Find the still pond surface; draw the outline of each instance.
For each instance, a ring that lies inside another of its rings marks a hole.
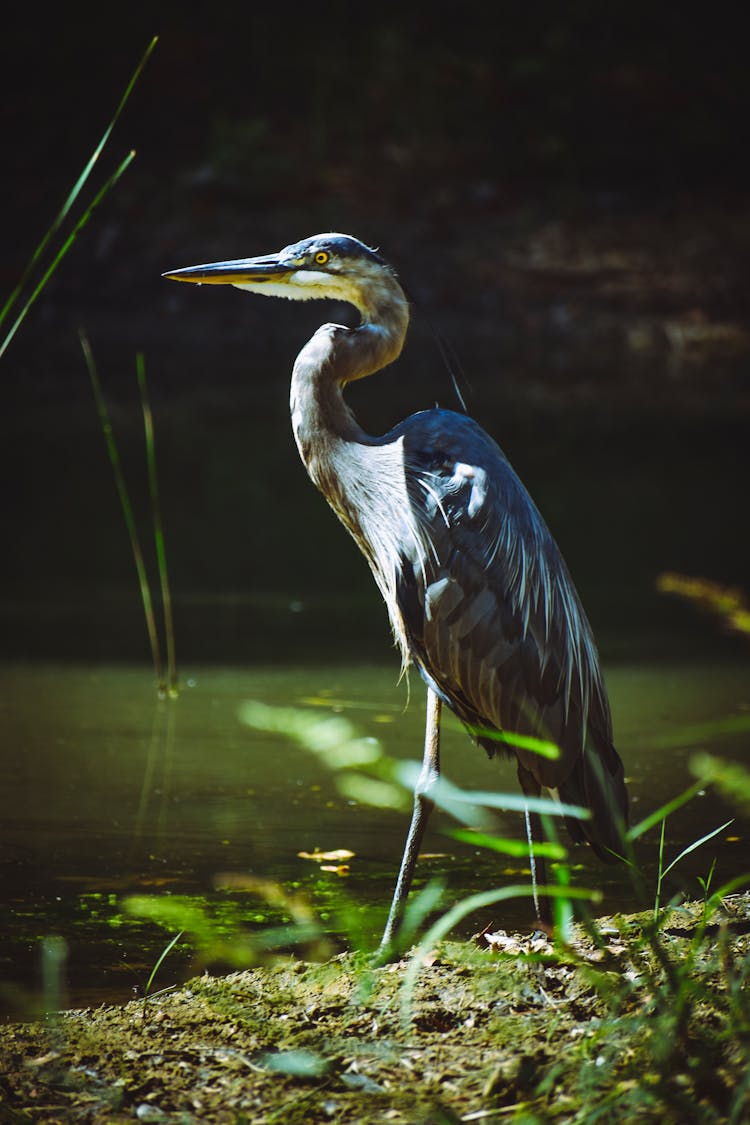
[[[32,1015],[41,993],[41,950],[44,937],[60,936],[66,948],[59,1001],[73,1006],[130,999],[141,988],[171,935],[157,926],[123,916],[122,899],[129,894],[191,895],[219,910],[230,901],[243,926],[256,932],[284,917],[255,895],[218,887],[222,874],[253,875],[305,895],[341,947],[347,903],[368,939],[375,944],[391,895],[408,819],[407,813],[373,808],[340,795],[335,778],[316,757],[283,735],[259,733],[242,724],[240,713],[245,700],[344,716],[394,758],[416,759],[421,755],[424,691],[413,673],[410,693],[390,667],[209,668],[184,671],[179,699],[158,701],[147,667],[9,664],[0,671],[0,702],[4,747],[0,809],[4,914],[0,972],[0,999],[3,1015]],[[690,754],[703,749],[749,764],[750,662],[736,656],[730,660],[614,665],[606,668],[619,751],[625,760],[635,821],[691,784]],[[527,879],[522,864],[453,840],[446,832],[454,822],[438,813],[426,841],[417,885],[438,876],[447,883],[445,903],[469,893]],[[749,868],[747,821],[738,816],[729,828],[685,858],[675,870],[676,884],[697,895],[716,857],[715,887]],[[487,760],[450,717],[444,724],[444,773],[463,788],[518,791],[513,766]],[[668,819],[665,859],[737,813],[709,790]],[[601,866],[587,847],[572,853],[575,883],[604,890],[603,912],[641,908],[625,870]],[[457,936],[474,933],[491,920],[503,927],[529,926],[529,900],[516,900],[467,919]],[[186,940],[164,963],[154,988],[186,978],[205,966]],[[352,851],[348,874],[324,870],[299,855],[316,849]],[[649,893],[655,888],[659,832],[653,829],[639,844]],[[518,812],[498,813],[499,831],[521,839],[524,825]],[[727,732],[727,719],[740,719],[741,731]]]

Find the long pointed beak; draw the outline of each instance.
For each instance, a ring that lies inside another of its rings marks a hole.
[[[293,262],[282,260],[278,254],[199,265],[165,272],[162,276],[168,279],[185,282],[192,282],[202,284],[229,284],[240,285],[249,283],[278,280],[288,277],[297,267]]]

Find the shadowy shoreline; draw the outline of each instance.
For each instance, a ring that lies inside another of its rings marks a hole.
[[[287,959],[222,977],[205,975],[170,993],[124,1005],[51,1014],[45,1022],[0,1027],[0,1117],[19,1123],[42,1120],[99,1124],[130,1121],[239,1123],[308,1121],[438,1123],[476,1120],[577,1122],[591,1120],[664,1122],[743,1120],[750,1104],[747,977],[750,966],[750,894],[730,895],[717,910],[695,902],[665,909],[655,928],[652,912],[599,918],[591,930],[576,924],[569,946],[501,932],[472,944],[443,943],[423,954],[413,991],[404,984],[411,959],[374,970],[347,954],[320,965]]]

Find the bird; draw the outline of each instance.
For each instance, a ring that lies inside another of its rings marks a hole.
[[[469,415],[436,406],[411,415],[382,436],[371,436],[360,426],[344,396],[346,385],[381,371],[401,354],[410,319],[410,303],[394,269],[378,252],[352,236],[326,232],[291,244],[276,253],[166,271],[165,279],[202,284],[228,284],[253,293],[294,300],[331,299],[354,306],[360,317],[355,327],[325,322],[302,348],[293,365],[290,395],[291,429],[308,474],[364,554],[386,606],[403,669],[415,665],[427,688],[424,750],[409,829],[381,948],[395,948],[426,825],[439,784],[441,707],[448,706],[490,758],[499,753],[515,756],[519,784],[526,799],[546,794],[588,811],[587,819],[565,818],[573,842],[587,842],[605,862],[624,857],[629,804],[622,761],[614,745],[611,712],[592,631],[564,560],[536,505],[495,440]],[[559,748],[556,757],[540,756],[533,747],[536,738]],[[533,886],[538,918],[550,921],[549,902],[539,903]],[[526,812],[529,844],[542,825]]]

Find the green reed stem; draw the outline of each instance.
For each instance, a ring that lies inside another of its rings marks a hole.
[[[131,151],[111,177],[103,185],[67,237],[29,296],[24,303],[18,315],[0,345],[0,359],[2,357],[33,304],[44,289],[60,263],[80,232],[88,222],[96,207],[120,178],[135,156],[135,151]],[[6,309],[10,309],[10,303],[6,303]]]
[[[118,448],[114,436],[110,416],[103,395],[100,381],[89,342],[84,332],[80,330],[79,335],[113,472],[134,558],[159,692],[163,694],[166,690],[161,652],[156,625],[152,599],[139,537],[121,466]]]
[[[137,377],[140,394],[144,425],[149,486],[154,536],[163,612],[167,659],[167,683],[170,696],[176,697],[178,693],[173,616],[170,587],[169,583],[158,486],[153,418],[146,383],[144,356],[139,352],[136,361]]]
[[[655,922],[657,921],[659,913],[662,883],[665,876],[664,865],[664,852],[665,830],[667,817],[666,816],[661,819],[661,826],[659,848],[658,861],[657,882],[654,905],[653,916]]]
[[[57,215],[37,246],[19,280],[0,311],[0,326],[3,324],[20,297],[33,271],[42,258],[52,239],[61,227],[79,196],[90,174],[110,136],[148,59],[156,46],[159,37],[154,37],[146,50],[130,80],[111,120]],[[118,168],[97,193],[55,255],[40,280],[24,303],[14,322],[0,345],[1,358],[28,312],[100,202],[117,182],[136,155],[132,150]]]

